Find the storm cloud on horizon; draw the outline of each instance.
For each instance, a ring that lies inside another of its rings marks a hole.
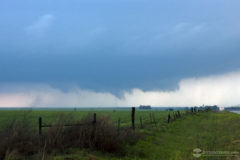
[[[172,106],[199,106],[203,104],[208,105],[217,105],[225,107],[240,104],[240,72],[234,72],[225,74],[198,78],[189,78],[181,80],[178,85],[178,89],[174,90],[162,91],[160,90],[146,91],[136,88],[129,91],[122,91],[121,96],[117,96],[108,92],[98,92],[91,90],[84,90],[77,87],[71,87],[66,91],[44,84],[20,84],[5,86],[3,91],[0,92],[0,106],[3,107],[108,107],[137,106],[143,104],[161,107]]]

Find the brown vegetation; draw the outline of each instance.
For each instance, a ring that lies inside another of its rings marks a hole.
[[[135,144],[139,136],[137,136],[136,131],[133,131],[129,128],[122,129],[119,133],[117,129],[112,122],[109,117],[102,116],[102,117],[97,116],[97,123],[94,124],[92,123],[93,119],[91,114],[75,123],[79,125],[67,127],[66,128],[65,124],[74,123],[71,120],[71,116],[67,115],[60,115],[56,123],[52,127],[44,129],[43,134],[39,137],[37,130],[34,130],[32,126],[28,125],[30,124],[28,116],[24,115],[22,118],[11,121],[0,133],[0,159],[3,159],[9,157],[21,155],[27,156],[30,155],[39,154],[43,157],[52,152],[53,150],[62,153],[68,148],[85,148],[107,152],[124,154],[123,146],[127,143],[130,144]]]

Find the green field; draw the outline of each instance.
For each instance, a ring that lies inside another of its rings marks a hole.
[[[70,148],[63,153],[57,151],[47,155],[47,159],[53,159],[57,160],[72,159],[117,159],[128,160],[133,159],[168,160],[205,159],[237,159],[240,155],[235,153],[235,156],[227,155],[222,156],[218,155],[203,155],[197,159],[193,155],[193,149],[198,148],[204,151],[225,151],[234,152],[232,151],[240,152],[240,115],[228,112],[204,112],[193,114],[186,114],[182,111],[182,117],[168,124],[167,121],[167,116],[169,112],[165,111],[142,111],[136,110],[136,131],[142,135],[135,145],[126,145],[124,148],[125,156],[112,153],[104,153],[96,150],[76,148]],[[131,125],[131,112],[118,110],[114,111],[110,110],[106,111],[95,110],[97,111],[0,111],[0,127],[3,128],[7,124],[11,122],[11,119],[21,119],[24,115],[29,117],[31,125],[35,130],[36,134],[38,134],[38,117],[42,116],[43,123],[48,124],[54,123],[59,115],[64,114],[71,118],[71,121],[76,121],[89,114],[97,113],[97,117],[104,115],[105,116],[109,116],[117,127],[117,121],[120,117],[122,129]],[[150,112],[155,116],[156,124],[150,122]],[[142,117],[144,128],[140,130],[140,116]],[[34,156],[30,157],[25,157],[21,159],[37,159]],[[47,131],[47,128],[42,131]]]
[[[31,120],[32,125],[38,128],[38,117],[42,117],[44,125],[45,124],[51,124],[55,122],[58,118],[59,116],[64,115],[70,118],[73,122],[79,120],[84,117],[90,114],[96,113],[98,118],[98,116],[106,116],[110,117],[111,120],[117,124],[118,119],[120,118],[121,126],[123,127],[132,125],[131,124],[131,110],[127,111],[128,110],[108,110],[104,111],[100,110],[95,110],[65,111],[48,110],[44,111],[0,111],[0,128],[1,128],[8,123],[5,122],[9,122],[9,121],[14,119],[18,119],[24,116],[24,115],[30,118]],[[150,114],[153,114],[157,122],[166,122],[167,120],[167,116],[169,112],[165,111],[155,111],[137,110],[135,114],[135,119],[136,127],[140,127],[140,115],[142,118],[142,122],[148,124],[150,123]]]

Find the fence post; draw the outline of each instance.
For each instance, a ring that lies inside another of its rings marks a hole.
[[[96,124],[96,113],[94,113],[93,116],[93,122],[91,123]]]
[[[180,119],[181,116],[180,111],[178,111],[178,116]]]
[[[120,117],[118,120],[118,129],[117,132],[119,136],[120,130]]]
[[[168,123],[170,123],[170,118],[171,120],[170,114],[168,114]]]
[[[93,140],[95,136],[96,128],[96,113],[93,114],[92,129],[93,127],[91,135],[91,140]]]
[[[39,117],[39,134],[41,137],[42,133],[42,119],[43,118]]]
[[[131,116],[132,120],[132,129],[135,129],[135,107],[132,107],[132,112]]]
[[[142,119],[141,115],[140,118],[140,128],[143,128]]]

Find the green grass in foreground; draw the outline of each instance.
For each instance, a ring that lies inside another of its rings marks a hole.
[[[154,111],[155,118],[158,122],[157,126],[149,124],[149,115],[150,111],[137,111],[136,114],[137,127],[139,124],[139,115],[143,117],[145,125],[144,129],[136,129],[144,135],[142,139],[134,146],[125,146],[126,154],[123,158],[113,154],[111,154],[88,150],[83,150],[75,148],[74,149],[70,148],[64,155],[58,153],[50,155],[48,155],[48,159],[58,160],[73,159],[90,159],[103,160],[107,159],[120,160],[140,159],[161,160],[180,160],[197,159],[193,157],[193,148],[199,148],[205,151],[236,151],[240,152],[240,115],[228,112],[210,112],[184,115],[183,118],[177,120],[169,124],[166,123],[166,120],[168,112],[164,111]],[[29,113],[32,119],[32,125],[37,128],[37,121],[39,116],[43,116],[44,122],[52,123],[61,112],[53,111],[34,111]],[[130,125],[130,111],[96,111],[98,115],[109,115],[114,122],[120,117],[123,126]],[[0,111],[0,118],[1,126],[11,118],[21,116],[26,113],[20,111]],[[198,159],[236,159],[239,157],[224,156],[218,156],[210,157],[202,156]],[[77,112],[63,112],[71,115],[76,119],[89,113],[86,111],[79,111]],[[36,157],[32,158],[36,160]]]

